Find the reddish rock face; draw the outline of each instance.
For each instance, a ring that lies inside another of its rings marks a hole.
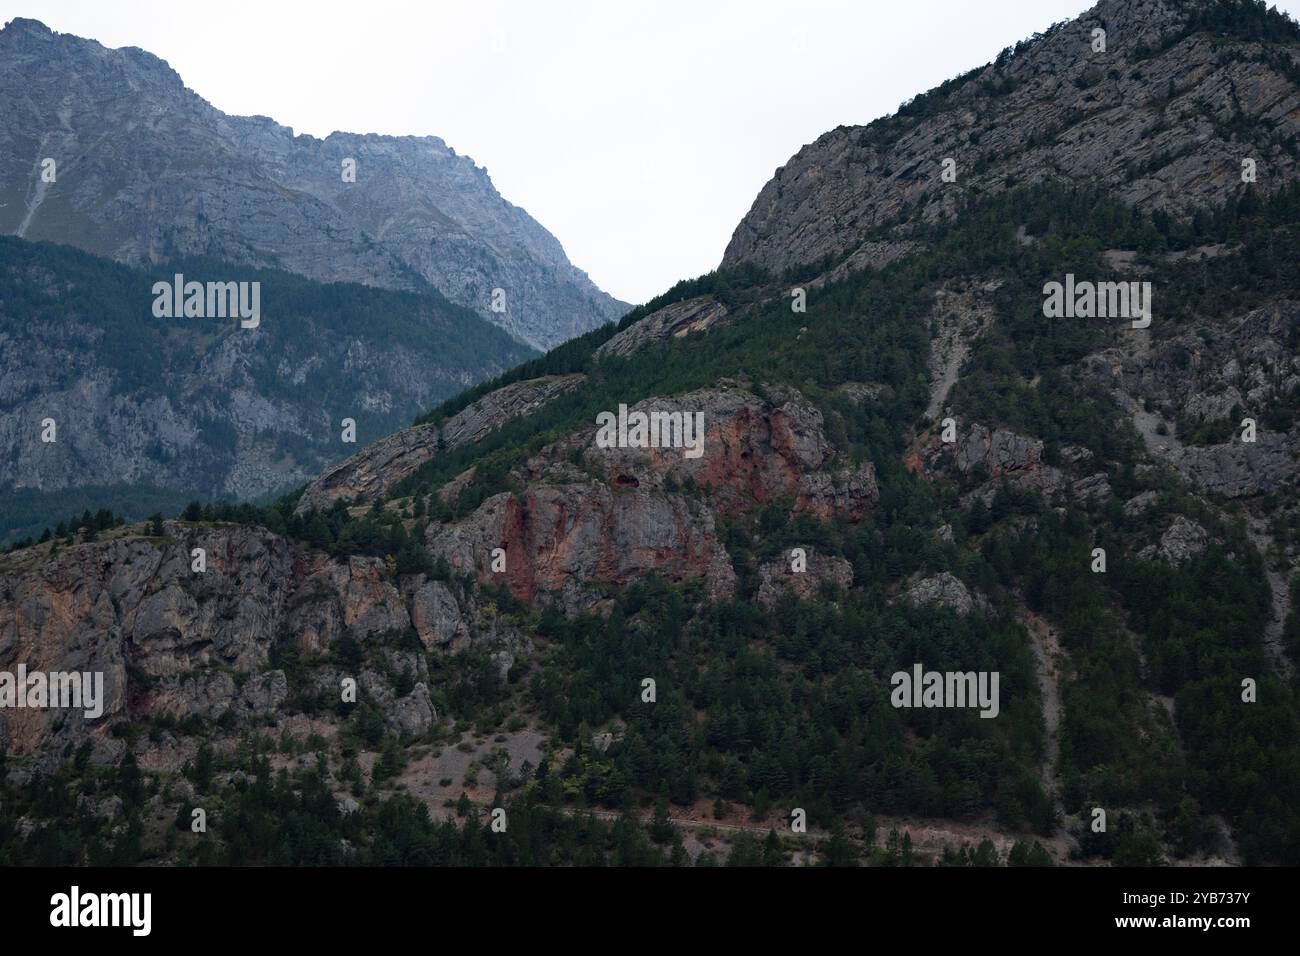
[[[404,599],[386,575],[383,560],[375,557],[352,557],[340,562],[322,554],[310,553],[297,556],[294,569],[302,576],[295,579],[286,622],[287,630],[293,635],[300,651],[312,654],[324,653],[332,643],[349,634],[356,636],[409,627],[411,622]]]
[[[674,581],[702,579],[711,597],[722,598],[734,594],[735,578],[730,562],[716,535],[713,515],[702,505],[679,495],[632,490],[619,492],[599,483],[541,485],[517,497],[506,493],[487,500],[469,519],[451,528],[430,531],[430,552],[445,556],[455,570],[475,570],[483,583],[504,582],[516,597],[529,602],[545,591],[571,608],[589,605],[597,596],[596,582],[623,584],[653,570]],[[492,572],[492,551],[498,547],[505,550],[505,571]]]
[[[731,517],[775,501],[789,501],[794,511],[810,511],[823,519],[844,514],[856,522],[879,500],[872,465],[851,467],[836,460],[836,452],[825,437],[823,414],[794,390],[768,387],[765,398],[737,386],[702,390],[670,399],[653,398],[633,406],[630,412],[673,415],[703,414],[705,436],[699,456],[690,458],[683,448],[599,448],[594,441],[595,429],[575,434],[543,450],[520,475],[525,480],[544,479],[556,471],[557,465],[579,454],[584,465],[613,487],[670,490],[692,485],[705,492],[708,506],[717,514]]]
[[[686,447],[597,447],[595,426],[551,444],[515,474],[525,491],[519,496],[500,495],[484,503],[473,516],[453,527],[431,529],[428,540],[431,552],[445,556],[454,567],[475,571],[484,582],[505,582],[516,597],[530,601],[543,593],[558,597],[566,608],[590,607],[600,596],[596,583],[623,584],[653,570],[672,580],[701,580],[713,598],[733,595],[736,581],[729,559],[716,536],[715,515],[735,517],[771,502],[788,502],[793,511],[807,511],[821,518],[843,517],[859,521],[879,500],[873,465],[840,463],[824,434],[822,414],[793,390],[769,388],[764,398],[741,387],[723,387],[641,402],[628,411],[675,416],[703,415],[704,440],[697,456],[688,455]],[[491,557],[494,548],[506,549],[506,570],[492,572]]]
[[[764,404],[754,403],[745,405],[720,418],[707,429],[704,453],[695,467],[681,467],[678,462],[667,461],[670,470],[680,467],[701,487],[715,493],[720,510],[733,514],[778,499],[796,497],[805,472],[820,467],[830,459],[831,451],[821,434],[821,415],[809,406],[773,408]]]
[[[88,719],[84,709],[0,708],[0,744],[14,754],[44,753],[56,759],[63,745],[91,737],[103,742],[108,726],[120,718],[195,717],[214,723],[227,714],[257,720],[274,716],[290,695],[285,673],[268,667],[275,642],[288,639],[307,657],[319,657],[344,636],[364,642],[373,635],[413,627],[425,646],[456,649],[470,644],[514,653],[527,642],[506,626],[483,621],[472,601],[459,600],[448,585],[416,575],[393,580],[381,558],[355,557],[339,560],[319,552],[300,550],[265,529],[239,526],[209,527],[167,522],[163,538],[127,536],[76,545],[51,556],[35,549],[0,560],[0,671],[102,673],[102,715]],[[387,700],[386,719],[409,731],[413,715],[431,714],[427,686],[422,684],[404,698]],[[191,569],[191,548],[206,551],[206,570],[199,574]],[[239,684],[232,675],[252,675]]]
[[[709,507],[717,513],[732,515],[783,497],[795,499],[803,473],[823,467],[834,454],[822,434],[822,416],[815,408],[787,392],[775,403],[738,387],[703,390],[672,398],[653,398],[634,405],[629,413],[678,417],[703,416],[704,443],[690,455],[685,447],[597,447],[595,425],[553,444],[528,463],[520,477],[525,481],[553,479],[563,464],[579,456],[584,467],[611,486],[672,491],[690,483],[707,493]]]
[[[261,529],[191,529],[168,522],[168,540],[127,538],[74,546],[32,567],[0,572],[0,669],[12,673],[20,663],[31,670],[102,672],[104,692],[102,717],[89,721],[81,710],[0,710],[0,741],[16,753],[29,753],[57,728],[61,739],[75,740],[126,711],[215,716],[244,700],[274,701],[277,681],[251,681],[237,690],[228,671],[255,671],[267,663],[271,640],[281,627],[286,594],[293,581],[291,553],[283,540]],[[208,569],[200,575],[190,569],[192,547],[205,549]],[[129,670],[140,676],[128,681]]]

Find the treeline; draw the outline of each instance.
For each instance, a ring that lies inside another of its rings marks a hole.
[[[125,525],[125,519],[108,508],[101,508],[92,514],[89,509],[84,510],[80,517],[73,517],[65,521],[60,521],[53,530],[47,526],[37,540],[29,537],[13,542],[6,550],[11,552],[31,547],[35,544],[43,544],[55,539],[65,544],[71,544],[79,536],[82,541],[90,542],[97,540],[99,532]]]
[[[116,767],[93,767],[87,743],[56,774],[35,774],[18,786],[0,776],[0,866],[115,866],[171,864],[209,866],[395,866],[428,867],[579,866],[690,866],[681,829],[670,822],[661,806],[647,825],[633,812],[611,819],[546,806],[539,794],[549,775],[544,763],[521,794],[508,799],[498,793],[491,808],[475,806],[463,795],[449,814],[436,819],[425,804],[405,794],[370,798],[350,809],[341,808],[322,753],[302,760],[295,770],[273,770],[264,748],[240,746],[243,757],[219,760],[207,746],[183,770],[195,796],[181,799],[172,784],[142,773],[129,750]],[[694,866],[787,866],[791,853],[771,830],[762,842],[746,833],[699,854]],[[818,863],[829,866],[858,865],[860,851],[839,825],[818,849]],[[911,842],[893,833],[886,847],[869,857],[882,865],[912,865]],[[145,838],[144,815],[159,805],[176,806],[173,822],[160,841]],[[953,865],[988,865],[998,858],[982,847],[977,855],[965,848],[948,861]],[[1041,848],[1018,844],[1008,862],[1012,865],[1041,865]],[[205,833],[193,833],[193,809],[201,803],[207,809]],[[491,827],[491,809],[504,810],[504,830]]]
[[[1186,26],[1176,40],[1166,41],[1165,46],[1171,46],[1183,38],[1198,32],[1207,32],[1235,39],[1267,43],[1290,44],[1300,43],[1300,25],[1286,13],[1262,0],[1213,0],[1213,2],[1191,5]]]
[[[0,489],[4,504],[0,512],[0,547],[21,546],[27,541],[36,542],[47,529],[54,534],[52,521],[81,507],[96,510],[107,508],[127,521],[139,519],[159,509],[170,514],[177,514],[193,493],[142,486],[121,485],[103,486],[94,485],[50,491],[41,491],[29,488],[10,488]]]

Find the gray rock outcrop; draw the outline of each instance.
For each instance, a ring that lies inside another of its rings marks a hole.
[[[722,262],[724,268],[752,262],[777,274],[790,267],[824,261],[877,267],[910,250],[907,223],[952,218],[971,194],[985,195],[1051,178],[1068,183],[1100,183],[1118,197],[1142,209],[1180,212],[1215,205],[1240,182],[1242,156],[1252,156],[1267,172],[1256,187],[1271,192],[1297,179],[1297,158],[1278,144],[1300,131],[1300,88],[1271,61],[1268,45],[1186,31],[1192,4],[1161,0],[1104,0],[1078,18],[1052,27],[1024,49],[1007,50],[997,60],[905,105],[897,114],[865,126],[841,126],[801,149],[767,183],[733,234]],[[1104,26],[1110,40],[1106,52],[1092,52],[1093,30]],[[946,157],[956,161],[956,182],[946,183],[940,177]]]
[[[326,509],[341,497],[357,501],[383,495],[389,488],[436,456],[439,450],[448,450],[476,442],[507,421],[530,414],[581,384],[586,378],[580,374],[546,377],[510,384],[489,393],[440,425],[428,424],[411,427],[367,446],[355,455],[325,471],[309,485],[299,500],[297,511],[301,514],[311,508]]]
[[[598,359],[613,356],[628,356],[652,344],[669,339],[679,339],[704,332],[727,319],[729,313],[726,307],[709,296],[703,296],[667,306],[641,319],[622,331],[598,348],[595,354]]]
[[[984,600],[973,595],[963,582],[948,571],[929,576],[918,576],[907,586],[906,597],[908,602],[917,606],[935,606],[951,608],[960,615],[967,615],[978,607],[982,608],[985,604]]]

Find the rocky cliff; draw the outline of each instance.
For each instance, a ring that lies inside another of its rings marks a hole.
[[[1253,160],[1259,192],[1272,192],[1296,180],[1300,153],[1300,56],[1295,47],[1198,27],[1214,22],[1215,0],[1104,0],[1083,14],[1003,52],[996,60],[909,101],[894,115],[863,126],[841,126],[801,149],[765,186],[734,233],[723,258],[724,268],[750,262],[777,272],[818,262],[845,270],[882,266],[913,249],[912,234],[930,222],[953,218],[971,199],[1046,180],[1104,186],[1114,195],[1144,210],[1183,214],[1221,202],[1242,183],[1243,160]]]
[[[88,722],[82,711],[6,710],[0,718],[0,744],[16,755],[89,738],[109,754],[118,752],[104,730],[119,719],[199,719],[212,727],[222,720],[231,728],[277,721],[292,693],[324,688],[337,692],[347,676],[379,696],[394,732],[418,734],[430,727],[435,715],[430,700],[423,656],[396,648],[388,663],[422,678],[400,696],[372,666],[341,667],[326,654],[344,638],[377,640],[411,630],[426,647],[466,647],[477,642],[507,655],[520,643],[462,607],[454,588],[421,575],[395,579],[377,557],[339,561],[292,545],[262,529],[214,528],[168,521],[160,538],[130,533],[64,550],[35,564],[8,562],[0,572],[0,662],[12,670],[20,660],[31,670],[95,671],[104,674],[103,717]],[[271,656],[287,647],[315,664],[306,683],[291,687],[284,670],[273,665]],[[194,548],[205,551],[206,567],[197,573],[191,564]]]
[[[494,614],[490,593],[458,578],[467,571],[484,589],[503,585],[519,600],[554,605],[574,615],[601,608],[607,587],[628,585],[651,571],[675,583],[698,582],[708,600],[724,600],[735,592],[736,575],[717,529],[718,516],[746,514],[777,500],[822,517],[860,521],[879,500],[871,463],[847,464],[826,439],[822,415],[793,389],[769,389],[766,399],[732,382],[725,387],[641,404],[636,410],[694,409],[706,415],[705,457],[682,460],[680,449],[645,455],[636,450],[595,448],[592,430],[581,430],[546,447],[519,470],[527,490],[490,497],[463,519],[426,526],[424,542],[431,557],[447,562],[452,578],[397,572],[380,557],[332,557],[259,528],[167,521],[156,536],[145,526],[129,526],[100,541],[43,544],[0,558],[0,672],[25,664],[29,671],[99,671],[105,675],[104,715],[96,720],[44,710],[0,710],[0,745],[20,755],[103,738],[116,720],[199,719],[232,727],[278,721],[292,694],[334,688],[350,673],[335,660],[341,640],[383,644],[409,632],[425,650],[448,654],[475,647],[493,655],[504,672],[532,647],[525,632]],[[502,417],[527,413],[582,382],[579,375],[509,385],[452,417],[437,430],[451,446],[479,438]],[[411,445],[398,434],[330,473],[335,479],[308,491],[320,507],[342,493],[383,501],[383,491],[412,469]],[[424,658],[400,647],[390,665],[423,678],[400,696],[378,674],[352,673],[379,687],[393,732],[419,735],[433,721]],[[292,684],[275,662],[288,649],[313,663],[306,685]],[[847,584],[843,563],[817,558],[813,577],[826,573]],[[770,574],[763,589],[767,596],[805,587]],[[195,548],[204,551],[204,570],[193,570]],[[421,440],[430,455],[437,444]]]
[[[341,498],[357,501],[380,498],[396,483],[435,457],[438,451],[452,449],[478,441],[505,422],[533,412],[581,384],[586,376],[574,375],[552,376],[511,384],[495,390],[453,416],[441,425],[425,424],[406,429],[366,447],[355,455],[325,471],[309,485],[300,498],[296,509],[301,513],[311,508],[325,509]]]

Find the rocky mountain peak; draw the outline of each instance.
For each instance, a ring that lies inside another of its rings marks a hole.
[[[0,153],[18,158],[0,170],[0,234],[65,243],[130,264],[159,264],[177,256],[200,255],[239,264],[280,268],[322,281],[351,281],[393,289],[417,289],[427,284],[536,348],[546,349],[620,316],[626,306],[604,293],[569,261],[559,241],[524,211],[501,197],[485,170],[435,136],[390,136],[337,132],[324,139],[302,135],[266,116],[227,116],[189,89],[164,60],[137,48],[108,49],[94,41],[52,31],[36,20],[15,19],[0,34]],[[47,157],[59,162],[58,180],[33,188],[31,170]],[[341,172],[345,160],[356,164],[352,179]]]
[[[15,17],[0,27],[0,41],[15,44],[22,42],[46,42],[55,38],[56,34],[52,30],[39,20],[21,17]]]

